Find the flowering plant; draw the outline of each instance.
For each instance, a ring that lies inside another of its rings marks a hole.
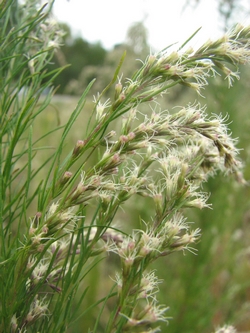
[[[167,322],[167,306],[157,304],[158,281],[155,271],[150,270],[151,263],[174,252],[186,250],[195,251],[192,244],[199,240],[200,229],[190,230],[190,224],[184,216],[185,208],[207,208],[207,194],[201,191],[201,184],[219,170],[235,176],[238,181],[244,183],[235,142],[228,133],[225,121],[220,115],[207,116],[205,107],[191,104],[177,110],[162,110],[159,103],[160,97],[174,86],[183,85],[196,90],[199,95],[207,84],[207,79],[220,73],[225,76],[230,87],[235,78],[239,79],[238,66],[250,61],[250,28],[237,25],[219,40],[206,42],[197,51],[186,47],[188,40],[176,51],[165,50],[159,53],[149,55],[132,78],[122,81],[119,76],[124,56],[121,60],[113,79],[103,92],[94,98],[91,115],[86,133],[76,143],[68,155],[64,158],[64,144],[73,125],[82,111],[88,93],[94,82],[90,83],[83,93],[63,130],[60,141],[54,153],[38,168],[34,167],[36,144],[33,139],[32,126],[37,116],[47,107],[53,94],[52,88],[47,96],[41,99],[43,89],[48,88],[59,71],[48,73],[44,70],[56,47],[60,46],[62,33],[55,22],[50,19],[50,8],[40,7],[37,1],[26,2],[17,26],[8,30],[8,23],[12,18],[12,0],[2,5],[0,19],[5,23],[1,32],[1,79],[1,118],[1,203],[1,311],[0,332],[64,332],[75,318],[73,313],[74,301],[81,285],[92,268],[105,253],[114,253],[120,259],[120,271],[113,274],[114,285],[104,298],[98,302],[103,305],[92,332],[97,332],[99,319],[109,299],[115,299],[113,308],[105,325],[104,332],[155,332],[159,330],[159,322]],[[117,213],[128,201],[138,196],[150,201],[153,208],[152,213],[146,220],[140,221],[140,229],[124,221],[122,226],[117,225]],[[49,165],[47,176],[33,189],[33,182],[41,170]],[[37,199],[37,210],[30,218],[28,208]],[[231,326],[218,329],[218,332],[235,332]],[[98,151],[99,160],[91,164],[90,157]],[[105,92],[113,90],[113,98],[105,100]],[[87,292],[85,288],[77,304],[81,304]],[[121,127],[116,125],[121,119]],[[19,94],[24,87],[25,93]]]

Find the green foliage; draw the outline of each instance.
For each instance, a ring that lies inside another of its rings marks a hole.
[[[117,61],[122,55],[125,50],[127,54],[123,68],[123,72],[126,77],[130,77],[141,64],[134,61],[135,58],[145,58],[149,52],[149,47],[147,41],[147,32],[142,22],[138,22],[131,26],[127,34],[126,42],[115,46],[113,50],[107,51],[98,43],[94,44],[91,44],[79,37],[73,38],[71,35],[70,29],[67,25],[63,24],[60,26],[67,31],[66,32],[63,45],[56,52],[51,63],[48,67],[50,69],[55,69],[62,65],[71,64],[54,80],[54,84],[58,87],[57,92],[61,94],[67,94],[80,96],[85,87],[94,79],[97,78],[97,82],[93,88],[95,93],[99,92],[109,83],[112,78],[112,73],[113,69],[116,65]]]
[[[90,102],[90,115],[83,112],[93,81],[89,83],[64,124],[50,129],[40,128],[44,113],[49,109],[54,89],[52,85],[62,69],[48,71],[48,65],[62,41],[62,31],[50,15],[52,6],[41,6],[39,1],[27,1],[14,13],[16,2],[10,0],[2,3],[0,39],[1,43],[0,68],[1,119],[0,184],[0,294],[0,332],[71,332],[83,316],[84,324],[78,331],[114,333],[125,332],[158,332],[160,324],[166,330],[168,306],[158,304],[158,288],[160,281],[151,265],[179,251],[194,250],[190,245],[199,239],[200,228],[191,229],[186,217],[186,209],[207,207],[207,195],[200,190],[207,180],[219,170],[234,175],[240,184],[245,184],[234,141],[228,134],[224,118],[215,115],[211,116],[199,105],[190,104],[177,110],[161,110],[156,99],[174,86],[182,85],[201,93],[208,80],[219,70],[231,86],[233,78],[238,78],[238,72],[233,70],[250,59],[250,28],[238,25],[229,33],[217,41],[208,41],[197,50],[185,49],[186,42],[176,51],[165,50],[155,55],[149,55],[129,79],[122,80],[119,74],[125,58],[124,52],[107,87]],[[186,320],[186,307],[191,308],[200,300],[193,297],[197,285],[201,285],[208,251],[217,251],[216,237],[213,245],[206,238],[201,253],[200,271],[190,285],[192,290],[179,285],[179,300],[184,299],[184,305],[180,303],[180,321],[188,332],[190,327]],[[224,250],[231,253],[233,246],[226,229],[221,226],[214,231],[230,241]],[[99,267],[107,271],[111,278],[107,289],[98,278]],[[76,126],[81,128],[80,135],[73,147],[70,138]],[[198,328],[204,327],[212,314],[209,307],[209,315],[201,318],[197,323]],[[182,274],[182,265],[175,270],[175,261],[168,261],[173,271]],[[209,287],[211,280],[220,278],[219,270],[204,283]],[[226,327],[216,332],[234,332],[233,327]],[[81,48],[87,46],[81,39],[74,45]],[[111,258],[109,267],[104,260],[108,252]],[[196,316],[192,311],[191,324],[195,326]],[[147,205],[143,218],[139,208]],[[204,297],[210,306],[213,299]],[[196,266],[194,258],[190,269]],[[130,218],[135,211],[136,219]],[[169,278],[164,275],[164,283]],[[82,116],[85,124],[80,122]],[[231,270],[230,261],[227,266]],[[136,208],[131,203],[136,202]]]

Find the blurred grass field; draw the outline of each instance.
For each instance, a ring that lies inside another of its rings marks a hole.
[[[159,298],[160,302],[170,307],[168,314],[170,318],[168,326],[162,324],[162,332],[175,333],[183,332],[188,333],[201,332],[206,333],[211,332],[217,327],[226,323],[235,325],[242,332],[250,332],[250,188],[239,184],[230,176],[217,175],[204,186],[204,191],[211,193],[209,201],[212,205],[213,209],[187,211],[188,220],[194,222],[194,227],[201,227],[202,235],[200,242],[194,247],[198,250],[196,255],[187,251],[183,255],[179,253],[158,260],[154,266],[156,273],[163,281],[160,287]],[[250,121],[249,98],[250,73],[249,69],[244,74],[240,82],[236,82],[234,87],[228,90],[226,83],[216,80],[205,93],[205,99],[186,92],[176,91],[176,98],[171,100],[171,95],[164,97],[163,107],[170,109],[175,105],[184,105],[195,100],[208,105],[208,113],[215,113],[228,114],[233,137],[239,137],[238,147],[244,149],[239,152],[245,165],[244,175],[247,181],[250,177]],[[116,259],[112,255],[103,259],[102,264],[95,267],[83,283],[82,288],[89,287],[82,309],[75,309],[80,314],[84,312],[84,304],[90,304],[106,295],[108,290],[112,287],[117,265]],[[34,141],[45,133],[64,124],[77,104],[78,97],[55,95],[50,106],[39,116],[34,126]],[[72,150],[77,140],[84,140],[93,99],[89,98],[77,121],[65,146],[65,156]],[[119,224],[129,224],[135,226],[139,217],[143,219],[147,217],[150,206],[139,198],[137,202],[130,202],[126,210],[119,212],[117,219]],[[49,154],[53,154],[53,149],[60,139],[61,129],[37,143],[37,154],[34,167],[38,166]],[[92,312],[84,315],[67,331],[72,333],[87,332],[87,327],[93,327],[101,305]],[[104,318],[112,307],[112,299],[103,313]],[[34,206],[30,208],[31,215],[37,210]],[[46,175],[39,174],[37,181],[42,179]],[[101,320],[98,332],[102,331]]]

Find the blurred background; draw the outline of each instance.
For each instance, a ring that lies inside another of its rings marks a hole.
[[[41,128],[51,128],[65,122],[76,105],[79,96],[93,78],[97,79],[89,95],[89,99],[68,144],[68,148],[72,147],[78,139],[83,139],[84,131],[93,97],[109,83],[122,54],[126,50],[127,54],[122,70],[124,78],[129,77],[141,63],[135,59],[144,60],[149,53],[157,51],[175,42],[183,42],[198,28],[204,24],[203,31],[189,44],[195,47],[206,38],[222,35],[229,27],[238,22],[245,24],[249,21],[250,1],[230,0],[136,1],[138,0],[122,2],[112,1],[55,0],[54,14],[66,32],[63,45],[57,50],[49,69],[70,64],[56,79],[57,92],[52,104],[39,120],[37,135]],[[200,227],[202,231],[201,241],[195,246],[198,250],[197,255],[190,253],[177,253],[162,259],[152,267],[163,281],[160,287],[159,300],[170,307],[168,314],[171,318],[167,326],[162,324],[162,332],[175,333],[207,333],[224,324],[233,324],[242,333],[250,332],[250,187],[240,185],[231,177],[218,174],[206,183],[203,190],[211,193],[209,200],[214,209],[186,211],[187,218],[195,223],[193,227]],[[249,100],[250,78],[250,66],[245,66],[240,69],[242,78],[229,89],[222,77],[212,78],[201,97],[182,86],[171,90],[161,100],[162,109],[171,109],[173,106],[196,102],[207,105],[207,111],[229,116],[228,124],[233,136],[239,138],[238,143],[241,157],[245,166],[244,175],[246,179],[250,180],[250,105]],[[117,265],[113,257],[109,257],[96,267],[89,276],[91,284],[85,300],[86,304],[90,304],[104,296],[112,285]],[[148,212],[143,202],[130,202],[130,209],[119,215],[119,219],[129,221],[130,225],[135,225],[138,218],[146,219]],[[82,317],[67,331],[72,333],[87,332],[88,327],[93,327],[99,308]],[[98,332],[102,332],[105,324],[105,316],[109,316],[109,307],[104,312]],[[82,309],[76,309],[80,314]]]

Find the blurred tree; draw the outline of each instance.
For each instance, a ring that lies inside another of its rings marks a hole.
[[[75,77],[69,81],[65,91],[65,93],[79,95],[92,79],[96,78],[98,79],[93,87],[94,93],[100,92],[111,80],[113,76],[113,71],[117,66],[122,55],[126,50],[126,57],[122,67],[121,75],[125,78],[131,76],[140,64],[140,62],[134,60],[137,58],[144,60],[150,51],[147,38],[147,31],[143,23],[144,22],[137,22],[128,29],[127,36],[125,42],[120,44],[115,45],[111,51],[107,52],[103,63],[97,61],[93,64],[93,59],[81,67],[80,75],[76,79]]]
[[[65,93],[65,90],[69,83],[69,82],[73,81],[78,80],[79,74],[85,66],[97,66],[103,64],[107,52],[100,43],[92,44],[84,40],[80,37],[73,38],[71,34],[70,28],[65,24],[61,24],[61,26],[65,32],[64,41],[64,45],[56,52],[52,62],[49,66],[49,70],[56,68],[59,66],[70,64],[54,81],[55,85],[58,86],[58,93]]]
[[[127,46],[131,47],[134,53],[140,56],[145,56],[148,54],[150,49],[148,43],[148,33],[146,28],[143,23],[144,22],[136,22],[128,29],[127,34],[126,42]]]
[[[218,11],[222,19],[222,28],[223,28],[225,32],[231,25],[237,21],[235,18],[239,16],[240,13],[249,14],[250,12],[250,3],[249,1],[239,0],[217,0],[218,6]],[[185,7],[190,5],[195,7],[199,4],[203,2],[205,0],[186,0],[186,2]]]

